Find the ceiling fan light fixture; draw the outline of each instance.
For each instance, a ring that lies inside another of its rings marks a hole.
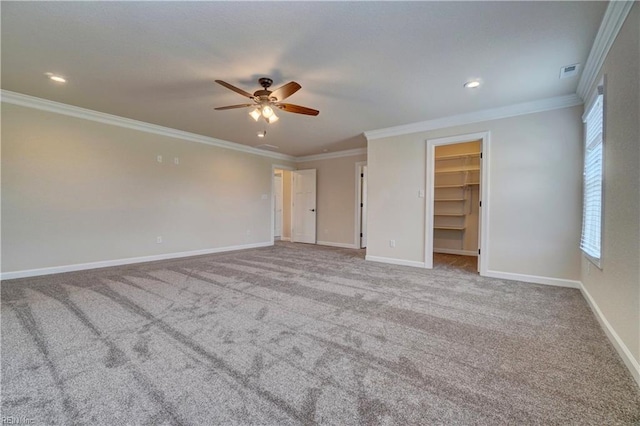
[[[266,118],[267,122],[270,124],[274,123],[279,120],[279,117],[276,116],[275,113],[272,113],[270,117]]]
[[[269,119],[274,113],[273,109],[270,106],[266,105],[262,107],[262,116],[267,119]]]
[[[256,121],[261,117],[261,114],[259,110],[257,109],[255,109],[248,114]]]

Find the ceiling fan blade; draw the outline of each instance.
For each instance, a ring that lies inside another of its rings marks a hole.
[[[279,103],[275,104],[278,108],[287,112],[302,114],[316,116],[320,113],[318,110],[313,109],[302,106],[286,103]]]
[[[293,81],[288,83],[273,91],[270,95],[270,97],[275,97],[278,101],[282,101],[296,92],[301,88],[301,85]]]
[[[240,108],[249,107],[254,107],[257,105],[253,104],[241,104],[239,105],[235,105],[220,107],[216,107],[215,110],[224,110]]]
[[[254,96],[253,95],[243,90],[232,85],[221,80],[215,80],[215,82],[239,94],[248,98],[252,98]]]

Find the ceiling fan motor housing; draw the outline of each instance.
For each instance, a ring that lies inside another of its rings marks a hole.
[[[261,104],[267,103],[271,101],[270,95],[273,92],[267,89],[273,84],[273,80],[269,78],[263,77],[258,80],[260,85],[263,87],[263,90],[259,90],[254,93],[254,99]]]
[[[258,80],[260,85],[265,89],[269,88],[273,83],[273,81],[272,79],[263,77]]]

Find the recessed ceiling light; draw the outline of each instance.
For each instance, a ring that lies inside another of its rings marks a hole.
[[[467,81],[464,85],[465,88],[476,88],[480,86],[481,84],[479,80],[470,80],[472,81]]]
[[[55,82],[60,83],[66,83],[67,80],[64,77],[48,72],[44,74],[47,75],[49,79]]]

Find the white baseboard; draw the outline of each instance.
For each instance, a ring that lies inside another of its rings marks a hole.
[[[0,280],[4,280],[37,276],[92,269],[156,261],[217,253],[231,251],[263,247],[272,246],[274,242],[257,243],[216,248],[164,254],[121,259],[85,263],[18,271],[6,272],[0,273]]]
[[[357,249],[360,248],[355,245],[356,244],[341,243],[322,241],[317,241],[316,244],[319,245],[337,247],[344,248]]]
[[[640,363],[635,359],[630,351],[608,321],[590,294],[584,286],[582,282],[580,282],[580,289],[583,295],[607,336],[626,366],[628,368],[639,387],[640,385]]]
[[[494,278],[526,282],[530,283],[564,287],[579,289],[581,284],[580,281],[556,278],[523,274],[512,273],[489,270],[483,276]]]
[[[433,251],[434,253],[451,254],[455,255],[472,256],[477,257],[477,251],[471,250],[448,249],[445,248],[434,248]]]
[[[366,255],[364,260],[392,264],[396,265],[416,267],[420,268],[424,268],[425,266],[424,262],[404,260],[400,259],[381,257],[376,256]]]

